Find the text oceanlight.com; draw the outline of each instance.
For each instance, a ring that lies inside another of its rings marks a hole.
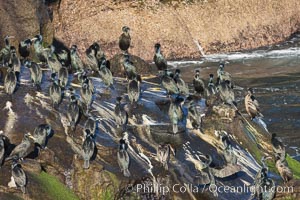
[[[214,184],[209,185],[200,187],[192,184],[175,184],[171,186],[167,186],[159,184],[151,185],[141,184],[137,184],[134,186],[131,185],[127,187],[127,192],[148,193],[156,193],[160,194],[165,195],[171,192],[176,193],[203,193],[208,191],[212,193],[218,193],[220,194],[225,193],[229,193],[242,194],[249,193],[254,194],[257,190],[264,191],[274,191],[277,193],[293,193],[295,189],[291,186],[287,186],[265,187],[260,187],[258,188],[254,186],[240,185],[242,186],[225,186],[227,185],[218,186]]]

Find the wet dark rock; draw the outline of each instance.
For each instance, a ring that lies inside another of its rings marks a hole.
[[[36,160],[30,159],[26,159],[25,162],[22,163],[22,167],[26,172],[30,172],[38,174],[42,171],[42,167],[40,163]]]
[[[149,74],[154,74],[157,72],[156,67],[147,63],[146,61],[139,57],[134,55],[130,55],[130,60],[136,68],[138,74],[144,74],[142,75]],[[118,76],[125,77],[125,74],[123,64],[124,60],[124,55],[122,54],[117,54],[111,58],[110,61],[110,69],[112,73],[114,76]]]

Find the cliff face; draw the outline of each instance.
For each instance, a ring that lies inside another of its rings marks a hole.
[[[170,59],[177,59],[186,57],[191,58],[197,58],[201,56],[199,49],[198,42],[202,47],[206,54],[220,52],[236,51],[254,48],[279,42],[285,39],[300,28],[300,2],[296,0],[281,1],[265,0],[244,1],[242,0],[223,0],[193,1],[193,3],[178,3],[178,1],[152,1],[148,0],[140,1],[128,1],[120,0],[116,1],[92,0],[83,1],[61,0],[58,11],[54,16],[55,35],[59,39],[65,42],[68,47],[73,44],[76,44],[83,50],[94,41],[99,41],[110,58],[115,52],[120,52],[118,46],[118,40],[122,26],[127,25],[131,28],[132,44],[129,52],[148,60],[152,60],[153,56],[153,47],[156,42],[161,42],[164,54]]]

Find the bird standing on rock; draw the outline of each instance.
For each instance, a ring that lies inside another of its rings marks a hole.
[[[9,65],[8,70],[7,68],[7,73],[4,79],[4,88],[6,93],[12,97],[12,95],[14,92],[16,88],[17,84],[17,79],[12,65]]]
[[[92,135],[94,136],[96,131],[97,124],[95,119],[94,118],[90,116],[86,121],[84,125],[84,129],[87,130],[89,130]]]
[[[117,158],[119,166],[125,177],[130,177],[131,175],[129,170],[130,158],[126,149],[126,145],[125,140],[121,139],[119,149],[117,153]]]
[[[116,123],[118,127],[121,126],[122,126],[122,130],[124,131],[126,130],[126,126],[128,122],[128,115],[126,111],[124,109],[121,104],[122,97],[117,97],[116,100],[116,105],[114,110],[115,118]]]
[[[21,190],[24,195],[26,192],[25,185],[26,187],[27,182],[27,178],[25,173],[21,166],[21,165],[16,162],[13,162],[11,169],[12,167],[12,179],[14,187],[20,187]]]
[[[20,60],[17,55],[16,50],[14,46],[11,46],[11,48],[10,52],[11,56],[9,61],[9,65],[10,63],[14,69],[15,74],[17,79],[17,84],[20,84],[20,78],[21,64]]]
[[[89,85],[87,81],[85,81],[82,85],[81,92],[81,96],[83,104],[84,103],[86,107],[86,114],[88,114],[89,110],[93,100],[93,94],[90,88],[89,89]]]
[[[137,107],[137,103],[140,97],[140,87],[141,81],[139,77],[139,75],[137,75],[137,77],[129,81],[127,89],[128,97],[130,101],[132,106],[135,108]]]
[[[35,86],[36,86],[38,90],[41,90],[42,73],[42,71],[40,67],[37,63],[27,60],[24,63],[25,66],[30,69],[31,75],[31,80]]]
[[[173,78],[172,76],[171,78],[169,71],[166,69],[164,72],[164,73],[161,78],[161,82],[162,86],[167,92],[168,95],[172,95],[174,94],[178,95],[179,94],[179,90]]]
[[[153,60],[156,66],[159,71],[163,71],[167,69],[167,62],[161,52],[161,45],[158,43],[156,43],[154,47],[155,49],[155,54]]]
[[[173,134],[179,133],[178,132],[178,126],[179,122],[183,120],[184,115],[182,109],[182,104],[184,100],[182,97],[176,97],[174,101],[172,98],[170,105],[168,113],[170,119],[172,124],[173,130]]]
[[[95,145],[94,139],[93,139],[92,135],[88,129],[87,128],[86,133],[87,133],[85,139],[83,143],[82,150],[82,154],[84,161],[83,169],[88,169],[90,165],[90,160],[94,153]]]
[[[49,47],[44,50],[47,52],[47,57],[46,57],[48,65],[52,72],[53,73],[58,73],[59,71],[62,67],[62,65],[58,59],[55,53],[54,54],[55,50],[55,47],[52,45],[49,46]]]
[[[72,45],[70,51],[70,55],[72,70],[79,71],[84,69],[84,66],[82,61],[78,53],[78,49],[77,45]]]
[[[41,62],[45,63],[46,61],[47,63],[47,52],[43,47],[42,42],[43,44],[43,39],[42,35],[37,35],[33,38],[32,38],[34,50],[36,58]]]
[[[107,67],[106,65],[107,63],[106,59],[103,56],[101,59],[98,74],[99,72],[100,77],[105,84],[105,85],[109,87],[109,86],[113,86],[113,77],[111,72]]]
[[[10,53],[11,47],[10,42],[10,38],[14,38],[14,36],[5,36],[4,40],[5,44],[5,47],[1,49],[0,54],[0,63],[3,65],[7,65],[9,61],[11,56],[11,51]]]
[[[80,110],[78,103],[78,101],[75,95],[71,95],[70,101],[67,112],[67,117],[70,123],[71,130],[74,131],[79,118]]]
[[[39,125],[35,128],[33,135],[34,141],[34,142],[39,145],[42,149],[45,149],[46,147],[46,143],[47,139],[50,135],[52,130],[51,126],[48,124],[41,124]]]
[[[0,168],[1,168],[3,163],[5,152],[5,136],[1,134],[4,134],[2,133],[4,132],[0,131]]]
[[[247,92],[247,96],[246,94],[245,99],[244,101],[246,110],[248,114],[251,118],[252,121],[255,117],[262,117],[264,116],[260,113],[260,109],[258,101],[256,99],[253,94],[253,89],[251,88],[249,88]]]
[[[10,153],[9,157],[6,158],[7,162],[9,160],[14,160],[16,161],[20,159],[22,160],[24,160],[22,159],[28,155],[28,151],[31,145],[31,143],[30,139],[34,140],[34,137],[29,133],[25,133],[22,142],[14,148],[12,152]]]
[[[86,63],[88,67],[92,70],[96,72],[97,71],[99,70],[97,56],[96,58],[97,52],[97,47],[95,47],[95,44],[93,44],[86,50],[85,54],[86,52],[86,59],[87,63]]]
[[[130,46],[131,42],[130,32],[130,28],[126,26],[122,27],[122,32],[123,32],[120,37],[119,40],[119,46],[122,51],[127,52]]]
[[[20,42],[19,45],[18,51],[21,57],[23,57],[25,60],[28,56],[29,58],[30,52],[30,48],[32,44],[32,40],[31,39],[27,39],[25,40]]]
[[[58,78],[60,86],[63,90],[65,89],[68,83],[69,73],[67,68],[65,66],[63,61],[62,63],[62,67],[59,69],[58,74]]]
[[[221,99],[223,102],[224,103],[232,106],[236,108],[237,105],[235,101],[235,95],[233,90],[231,86],[230,87],[230,83],[227,79],[226,81],[222,82],[218,85],[217,86],[217,90]]]
[[[133,80],[137,75],[136,67],[133,64],[130,60],[130,58],[128,54],[124,54],[124,61],[123,65],[125,73],[126,73],[126,78],[129,80]]]
[[[200,71],[198,70],[196,70],[193,82],[195,93],[198,94],[203,95],[205,90],[205,86],[203,81],[200,77]]]
[[[171,147],[170,144],[160,144],[157,149],[157,157],[160,163],[162,163],[163,166],[165,170],[168,170],[168,165],[170,158]]]
[[[207,88],[206,92],[207,90],[207,95],[208,97],[216,94],[216,88],[214,83],[213,82],[214,75],[212,74],[210,74],[209,77],[209,82]]]
[[[228,81],[229,83],[229,85],[232,89],[234,85],[233,84],[232,78],[230,73],[225,71],[224,70],[225,65],[224,63],[220,63],[219,67],[217,71],[218,78],[218,82],[223,83],[221,82]]]
[[[61,102],[62,98],[62,90],[60,86],[60,81],[55,79],[56,74],[54,73],[51,74],[52,84],[49,89],[49,94],[52,101],[52,107],[55,109],[57,109],[57,105],[58,107]]]
[[[176,69],[175,72],[174,80],[177,85],[177,86],[179,90],[182,95],[188,95],[189,93],[189,89],[187,85],[181,77],[181,73],[180,75],[181,71],[178,69]]]

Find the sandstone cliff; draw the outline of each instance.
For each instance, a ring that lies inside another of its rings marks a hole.
[[[54,17],[55,31],[56,37],[64,41],[67,46],[76,43],[83,50],[94,41],[99,41],[109,56],[119,52],[118,45],[118,39],[123,25],[127,25],[131,27],[132,45],[130,52],[147,60],[152,60],[153,56],[153,47],[156,42],[161,42],[164,53],[169,59],[177,59],[186,57],[191,58],[197,58],[201,56],[197,43],[201,44],[205,54],[220,52],[236,51],[255,48],[279,42],[285,39],[300,28],[300,2],[296,0],[281,1],[267,0],[244,1],[242,0],[219,0],[197,1],[165,1],[152,0],[134,1],[118,0],[114,1],[94,0],[83,1],[61,0],[57,16]]]

